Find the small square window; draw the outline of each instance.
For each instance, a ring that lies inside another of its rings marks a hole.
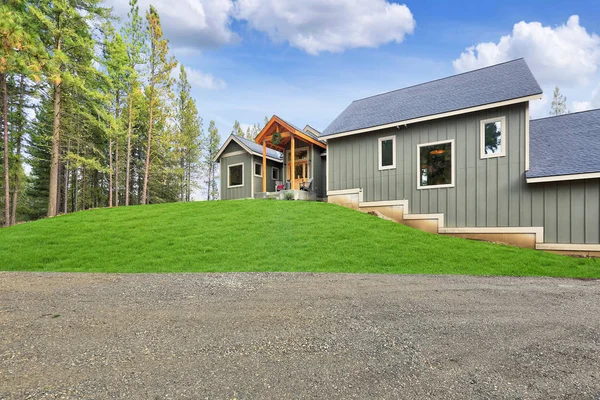
[[[272,180],[278,180],[280,179],[279,176],[280,171],[279,168],[273,167],[272,170]]]
[[[262,177],[262,164],[260,163],[255,163],[254,166],[254,175],[258,177]]]
[[[418,189],[441,188],[454,186],[454,167],[453,140],[423,144],[418,145],[417,149],[418,169]]]
[[[244,167],[243,163],[239,163],[241,164],[236,164],[228,166],[228,188],[240,187],[244,186],[244,177],[243,179],[244,171]]]
[[[501,157],[506,155],[506,124],[505,117],[499,117],[481,121],[480,130],[481,154],[481,158],[486,158]]]
[[[378,140],[379,170],[392,169],[396,168],[396,139],[394,135],[389,137],[379,138]]]

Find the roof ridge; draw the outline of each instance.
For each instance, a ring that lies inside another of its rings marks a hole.
[[[408,86],[401,88],[377,94],[354,100],[353,103],[376,97],[400,91],[428,84],[435,82],[441,81],[463,75],[469,74],[483,70],[514,62],[525,59],[522,57],[518,58],[480,68],[456,74],[417,84]]]
[[[565,117],[571,115],[585,113],[589,112],[600,111],[600,107],[598,108],[590,109],[581,111],[573,112],[569,112],[565,114],[546,116],[548,117],[543,117],[539,118],[531,119],[531,121],[536,121],[560,117]]]

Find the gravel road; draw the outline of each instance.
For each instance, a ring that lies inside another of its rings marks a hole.
[[[323,274],[182,274],[144,275],[0,273],[0,399],[306,399],[404,399],[600,399],[600,281],[533,278],[497,278],[454,276],[407,276]]]

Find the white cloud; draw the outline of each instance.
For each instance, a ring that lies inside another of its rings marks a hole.
[[[158,10],[165,35],[175,46],[188,48],[217,46],[237,41],[238,37],[230,28],[233,5],[232,0],[180,0],[176,2],[172,0],[139,0],[140,13],[145,19],[145,14],[151,4]],[[112,6],[116,15],[124,19],[129,9],[128,2],[124,0],[107,0],[107,5]]]
[[[600,85],[591,93],[591,99],[586,101],[572,101],[572,111],[574,112],[585,111],[591,109],[600,108]]]
[[[538,22],[520,22],[514,25],[512,33],[501,37],[498,43],[480,43],[465,50],[459,58],[453,61],[453,66],[458,73],[521,57],[525,58],[533,73],[542,85],[549,84],[553,85],[562,84],[568,85],[575,84],[581,85],[590,81],[596,73],[600,65],[600,36],[594,33],[588,33],[584,27],[580,25],[578,15],[573,15],[568,19],[567,23],[554,28],[545,26]]]
[[[187,74],[188,80],[192,87],[213,90],[222,90],[227,87],[226,83],[223,79],[215,78],[211,73],[204,73],[198,70],[189,67],[185,67],[185,69]]]
[[[411,12],[407,6],[393,3],[383,0],[360,1],[346,0],[236,0],[234,14],[235,18],[247,21],[251,28],[267,33],[272,40],[289,42],[293,46],[315,55],[321,52],[341,52],[348,48],[374,47],[391,42],[402,42],[406,34],[411,34],[415,26],[415,21]]]

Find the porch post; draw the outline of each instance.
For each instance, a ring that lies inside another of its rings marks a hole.
[[[263,149],[262,170],[262,191],[263,193],[267,191],[266,189],[267,179],[267,169],[266,148],[266,140],[263,140]]]
[[[295,188],[295,138],[293,134],[291,136],[291,189],[294,190]]]

